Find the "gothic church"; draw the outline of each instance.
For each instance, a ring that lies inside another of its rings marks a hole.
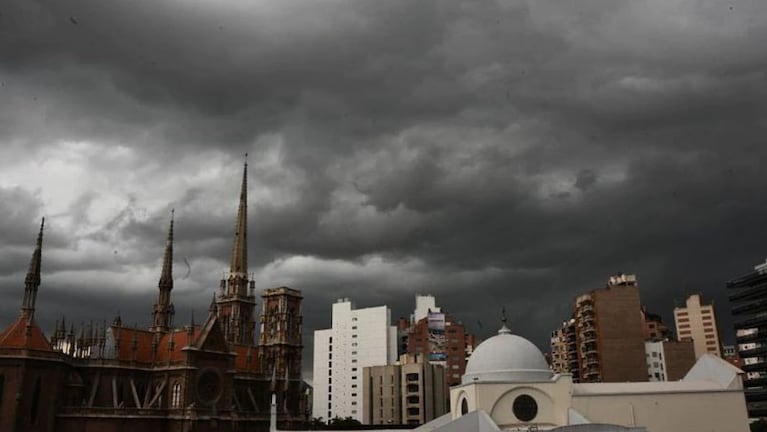
[[[24,295],[18,319],[0,333],[0,432],[113,432],[121,431],[164,432],[251,431],[268,429],[271,398],[274,393],[277,403],[277,420],[281,428],[295,427],[307,421],[310,411],[310,388],[301,379],[302,334],[301,292],[284,286],[263,290],[259,337],[256,343],[256,309],[255,282],[249,278],[247,263],[247,162],[244,167],[230,270],[211,302],[207,318],[200,326],[192,322],[180,328],[173,327],[174,307],[172,302],[173,222],[171,217],[151,327],[135,328],[123,324],[119,315],[110,323],[83,325],[78,329],[62,320],[57,322],[55,332],[48,338],[35,322],[35,303],[40,282],[44,218],[24,283]]]

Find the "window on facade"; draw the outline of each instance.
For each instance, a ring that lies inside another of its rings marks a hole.
[[[332,386],[328,386],[328,393],[331,393],[332,391]]]
[[[181,400],[181,385],[179,382],[175,382],[172,387],[171,401],[171,405],[173,408],[177,408],[180,406]]]
[[[464,415],[468,413],[468,404],[466,399],[464,398],[461,403],[461,415]]]
[[[407,387],[407,392],[418,392],[419,390],[419,386],[416,384],[408,384]]]
[[[352,368],[353,373],[354,372],[358,371],[357,370],[356,366],[355,368]]]
[[[406,380],[410,382],[414,381],[418,381],[419,377],[417,373],[408,373],[406,376]]]
[[[407,409],[408,416],[409,415],[420,415],[420,408],[416,407],[411,407]]]
[[[353,401],[352,400],[351,405],[355,406],[357,405],[357,401]]]
[[[357,330],[357,326],[352,326],[352,330]]]
[[[357,393],[351,393],[352,398],[353,397],[357,397]]]
[[[536,417],[538,408],[535,399],[526,394],[524,394],[519,396],[514,400],[512,408],[513,414],[520,420],[524,422],[528,422],[532,420]]]
[[[36,424],[39,411],[39,407],[41,394],[42,390],[41,381],[41,377],[37,377],[34,388],[32,398],[30,409],[30,421],[32,424]]]
[[[328,363],[328,367],[331,368],[332,367],[332,363],[330,360]]]
[[[416,395],[412,396],[408,396],[407,398],[407,402],[416,404],[420,402],[420,397]]]

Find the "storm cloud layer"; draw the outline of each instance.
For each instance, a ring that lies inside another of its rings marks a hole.
[[[176,215],[175,305],[178,325],[203,312],[229,261],[243,155],[249,153],[250,265],[260,288],[285,285],[304,291],[306,358],[310,358],[312,331],[330,325],[329,307],[337,297],[351,297],[360,307],[389,304],[395,317],[412,313],[414,293],[428,293],[481,337],[493,333],[503,304],[515,331],[547,349],[549,333],[568,315],[573,296],[602,285],[617,271],[638,274],[643,304],[670,321],[672,308],[693,291],[715,301],[725,342],[733,340],[724,281],[746,272],[767,257],[765,238],[767,167],[767,3],[762,1],[590,0],[577,2],[420,0],[32,1],[11,0],[0,5],[0,325],[16,318],[39,218],[47,216],[37,317],[46,330],[64,313],[72,320],[110,320],[119,312],[127,323],[147,324],[155,298],[164,238],[171,207]]]

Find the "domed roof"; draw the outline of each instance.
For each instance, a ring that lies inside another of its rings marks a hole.
[[[462,378],[462,384],[474,382],[523,382],[548,381],[553,377],[553,373],[550,369],[542,353],[533,343],[522,337],[513,334],[504,324],[497,334],[478,345],[469,359],[465,373]]]

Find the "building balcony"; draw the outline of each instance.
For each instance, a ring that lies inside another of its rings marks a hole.
[[[767,345],[761,345],[754,348],[746,350],[740,351],[738,353],[741,358],[758,357],[762,357],[767,355]]]
[[[599,365],[599,360],[597,356],[588,356],[585,361],[584,363],[588,369],[589,368],[594,367]]]
[[[747,389],[744,391],[746,398],[746,402],[760,402],[767,401],[767,389],[760,388],[758,389]]]
[[[749,313],[754,313],[763,312],[767,311],[767,299],[763,299],[759,300],[753,301],[733,307],[731,311],[732,315],[739,315]]]
[[[745,388],[752,387],[763,387],[767,386],[767,376],[759,376],[761,377],[750,379],[744,378],[744,386]]]
[[[736,339],[737,343],[746,343],[760,341],[767,341],[767,330],[762,330],[764,331],[760,331],[750,334],[741,336],[737,336]]]
[[[739,368],[745,372],[759,372],[763,371],[767,372],[767,362],[763,361],[763,358],[762,361],[756,363],[750,364],[744,364]]]
[[[762,327],[767,326],[767,315],[765,315],[756,317],[740,321],[734,323],[734,327],[737,329],[746,329],[751,328]]]
[[[727,284],[731,291],[728,297],[731,302],[736,302],[764,298],[767,294],[767,274],[759,275],[761,279],[755,279],[754,283],[750,283],[746,285],[736,286]]]

